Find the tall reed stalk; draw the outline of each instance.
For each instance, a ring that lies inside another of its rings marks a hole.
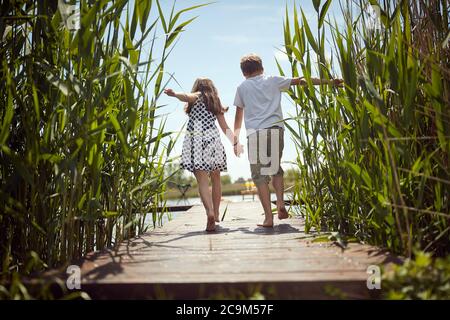
[[[192,7],[176,12],[173,7],[168,15],[158,1],[146,0],[126,0],[74,1],[75,8],[80,10],[80,29],[70,30],[74,16],[64,10],[67,1],[49,1],[17,0],[4,2],[0,6],[0,35],[2,39],[0,47],[0,155],[0,242],[1,280],[8,280],[14,270],[25,274],[39,268],[52,267],[81,257],[90,251],[112,245],[146,231],[146,215],[150,214],[154,225],[162,218],[156,208],[162,203],[166,179],[164,167],[173,148],[174,140],[166,129],[158,99],[169,78],[165,71],[165,63],[179,35],[192,20],[180,21],[184,13],[197,7]],[[29,268],[27,261],[44,262]]]
[[[449,4],[447,0],[411,1],[369,0],[338,1],[345,21],[342,26],[326,15],[332,1],[313,0],[317,15],[317,30],[312,30],[302,10],[293,9],[293,23],[286,12],[284,27],[285,50],[291,64],[291,75],[304,75],[309,85],[304,88],[295,88],[288,93],[297,106],[297,112],[287,124],[299,153],[296,163],[301,174],[294,197],[305,204],[299,212],[305,217],[307,230],[312,228],[338,231],[369,243],[385,246],[395,252],[410,256],[414,246],[437,255],[447,255],[450,250],[450,168],[449,164],[450,146],[450,93]],[[345,88],[339,89],[321,86],[317,89],[311,85],[310,77],[314,72],[322,78],[341,77],[345,80]],[[326,45],[326,38],[330,40],[330,50]]]

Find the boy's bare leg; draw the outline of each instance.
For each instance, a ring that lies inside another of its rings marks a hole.
[[[219,211],[220,203],[222,195],[221,190],[220,172],[221,171],[217,170],[211,172],[212,192],[212,198],[215,221],[216,222],[220,222],[220,215]]]
[[[271,208],[270,195],[270,193],[268,183],[261,183],[257,185],[257,187],[259,198],[264,210],[265,216],[264,222],[262,224],[258,224],[258,226],[267,227],[273,227],[273,216]]]
[[[277,203],[277,207],[278,217],[280,220],[289,218],[289,216],[284,203],[284,180],[283,175],[277,175],[272,177],[272,184],[274,188],[276,193]]]
[[[202,202],[205,208],[207,216],[207,224],[206,231],[215,231],[215,223],[211,192],[209,190],[209,185],[208,181],[209,181],[207,172],[202,170],[196,170],[194,173],[198,183],[198,188]]]

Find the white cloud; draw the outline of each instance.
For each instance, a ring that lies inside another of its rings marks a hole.
[[[239,34],[224,34],[220,35],[214,35],[210,37],[214,41],[232,45],[240,45],[252,43],[270,43],[274,41],[274,39],[267,37],[255,36],[251,36]]]
[[[277,24],[282,25],[282,17],[272,16],[254,16],[249,18],[243,22],[247,25],[258,25],[262,24],[266,25],[268,24],[272,25]]]
[[[268,9],[272,8],[272,7],[266,4],[240,4],[238,5],[234,4],[232,5],[222,5],[221,8],[222,10],[239,11],[252,11],[264,9]]]
[[[216,41],[228,44],[242,44],[247,43],[251,41],[251,38],[247,36],[241,35],[213,35],[212,38],[215,42]]]

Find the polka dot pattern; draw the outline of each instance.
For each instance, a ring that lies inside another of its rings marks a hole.
[[[215,124],[216,117],[212,112],[208,111],[202,97],[199,97],[192,107],[189,116],[189,120],[187,126],[187,132],[183,142],[182,155],[180,167],[192,172],[195,170],[213,171],[218,170],[223,171],[227,171],[226,154],[220,138],[219,132]]]

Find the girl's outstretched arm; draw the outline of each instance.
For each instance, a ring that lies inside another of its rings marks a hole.
[[[189,103],[194,103],[197,99],[199,97],[199,93],[185,93],[179,92],[181,93],[175,92],[171,89],[169,88],[164,90],[164,93],[168,95],[169,96],[174,97],[180,100],[181,101]]]

